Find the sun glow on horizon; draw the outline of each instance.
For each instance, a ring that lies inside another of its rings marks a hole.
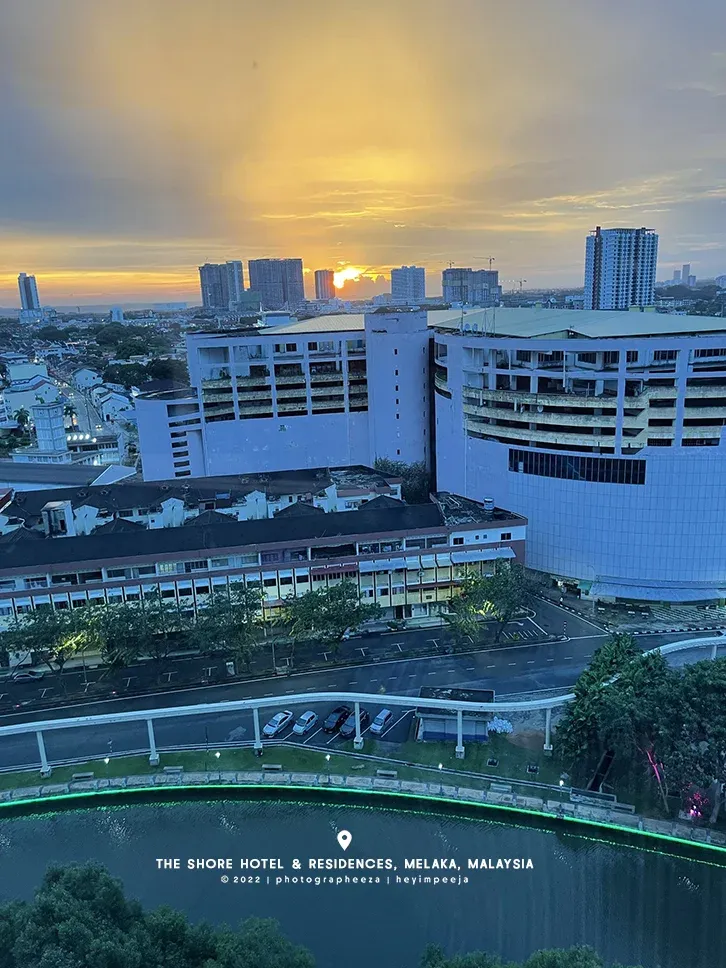
[[[342,289],[347,281],[358,281],[363,274],[364,270],[351,266],[347,266],[334,272],[334,285],[336,289]]]

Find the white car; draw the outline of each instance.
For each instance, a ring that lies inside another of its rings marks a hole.
[[[298,719],[293,728],[293,733],[297,735],[304,735],[312,730],[319,720],[318,715],[312,711],[306,711]]]
[[[294,717],[293,711],[285,710],[275,714],[271,720],[267,723],[263,729],[263,736],[266,738],[272,738],[278,735],[289,723]]]
[[[392,711],[388,709],[382,709],[375,718],[370,727],[370,733],[380,734],[383,733],[390,724],[393,717]]]
[[[27,670],[17,671],[10,676],[12,681],[36,681],[41,679],[44,677],[44,673],[39,670],[29,669]]]

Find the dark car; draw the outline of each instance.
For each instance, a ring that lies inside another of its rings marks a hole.
[[[356,721],[355,712],[352,712],[340,728],[340,736],[344,738],[349,738],[354,736],[356,731]],[[361,731],[367,726],[370,721],[370,714],[364,709],[360,709],[359,717],[360,721],[360,727]]]
[[[344,706],[339,706],[332,710],[324,722],[323,729],[325,732],[332,733],[338,730],[348,718],[351,713],[351,708]]]

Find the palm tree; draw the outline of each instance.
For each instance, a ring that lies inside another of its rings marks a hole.
[[[77,423],[76,420],[77,411],[71,403],[67,403],[64,407],[64,416],[70,419],[71,429],[75,429]]]
[[[30,413],[24,406],[13,413],[13,417],[16,421],[19,427],[26,428],[30,420]]]

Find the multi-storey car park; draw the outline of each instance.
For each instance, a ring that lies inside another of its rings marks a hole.
[[[246,333],[193,334],[188,341],[193,388],[181,401],[155,398],[137,401],[144,474],[152,478],[326,464],[371,463],[378,457],[429,462],[439,488],[478,501],[488,497],[528,519],[527,565],[576,584],[585,598],[705,603],[726,598],[726,447],[721,433],[726,419],[726,319],[674,316],[645,312],[497,309],[374,314],[304,320]]]

